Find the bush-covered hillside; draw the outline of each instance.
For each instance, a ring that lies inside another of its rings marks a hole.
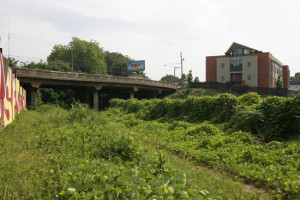
[[[143,137],[159,133],[153,130],[159,123],[153,121],[153,125],[146,122],[144,130],[133,128],[145,123],[132,114],[126,114],[119,109],[113,108],[99,114],[80,104],[76,104],[69,111],[58,107],[46,105],[39,107],[35,110],[22,112],[18,116],[16,120],[0,133],[0,199],[257,199],[267,197],[267,194],[258,191],[251,187],[232,181],[227,177],[193,165],[161,149],[158,144],[153,144]],[[161,126],[168,126],[166,123]]]
[[[134,113],[135,119],[132,124],[148,141],[153,141],[157,136],[157,143],[160,147],[190,158],[203,165],[217,167],[241,178],[247,182],[252,183],[257,186],[266,188],[273,193],[277,199],[300,199],[300,143],[299,139],[300,121],[300,95],[288,98],[280,97],[268,97],[263,99],[255,93],[249,93],[239,97],[229,94],[220,94],[216,96],[209,96],[197,97],[191,96],[183,100],[166,98],[161,100],[157,99],[139,101],[134,99],[128,100],[121,100],[117,99],[111,100],[111,107],[120,108],[127,113]]]

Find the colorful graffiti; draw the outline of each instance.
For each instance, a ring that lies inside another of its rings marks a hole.
[[[25,89],[20,86],[20,82],[19,81],[12,72],[12,70],[8,67],[6,72],[5,69],[4,64],[4,60],[3,56],[0,51],[0,67],[1,71],[0,80],[0,110],[1,114],[2,130],[3,128],[14,120],[16,114],[20,112],[21,110],[26,109],[26,93]]]

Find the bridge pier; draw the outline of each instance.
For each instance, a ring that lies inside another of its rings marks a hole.
[[[37,105],[37,101],[38,97],[37,88],[31,88],[30,92],[31,94],[31,103],[30,101],[31,105],[30,103],[31,106],[36,106]]]
[[[134,92],[130,92],[130,99],[133,99],[134,97]]]
[[[99,109],[99,97],[98,99],[99,95],[99,93],[96,89],[93,93],[93,109],[96,111],[100,110]]]

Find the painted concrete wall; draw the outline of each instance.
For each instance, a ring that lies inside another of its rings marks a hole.
[[[14,120],[16,114],[18,114],[21,110],[26,109],[26,93],[25,89],[20,86],[20,82],[19,81],[12,72],[12,71],[8,66],[7,71],[8,72],[5,72],[4,61],[2,54],[0,52],[0,68],[1,72],[0,79],[0,111],[1,115],[2,129]]]
[[[230,81],[230,57],[219,57],[221,58],[217,58],[217,82],[223,83],[227,83],[225,82]],[[222,78],[222,77],[224,77],[223,81]]]
[[[245,85],[247,85],[251,87],[257,87],[257,57],[256,55],[252,55],[250,56],[243,56],[242,59],[242,66],[243,64],[242,73],[242,80],[244,80],[245,81]],[[249,75],[251,79],[249,80],[248,81],[248,77]],[[250,66],[248,66],[248,63],[250,63]]]

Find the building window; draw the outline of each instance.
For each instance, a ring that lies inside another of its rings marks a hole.
[[[225,77],[223,75],[221,78],[222,81],[225,81]]]
[[[211,77],[211,81],[214,81],[214,77]]]
[[[243,54],[243,49],[233,49],[232,52],[231,56],[232,55],[234,57],[238,56],[242,56]]]
[[[264,67],[265,65],[264,61],[263,63],[262,61],[261,66]]]
[[[262,75],[261,78],[263,80],[265,80],[265,75]]]
[[[214,69],[214,64],[211,64],[211,69]]]
[[[251,67],[251,62],[248,62],[248,67]]]
[[[248,75],[248,80],[251,80],[251,75]]]
[[[242,71],[242,60],[231,60],[230,63],[230,70],[231,72],[236,71]]]
[[[224,62],[223,64],[222,62],[222,68],[226,67],[225,66]]]

